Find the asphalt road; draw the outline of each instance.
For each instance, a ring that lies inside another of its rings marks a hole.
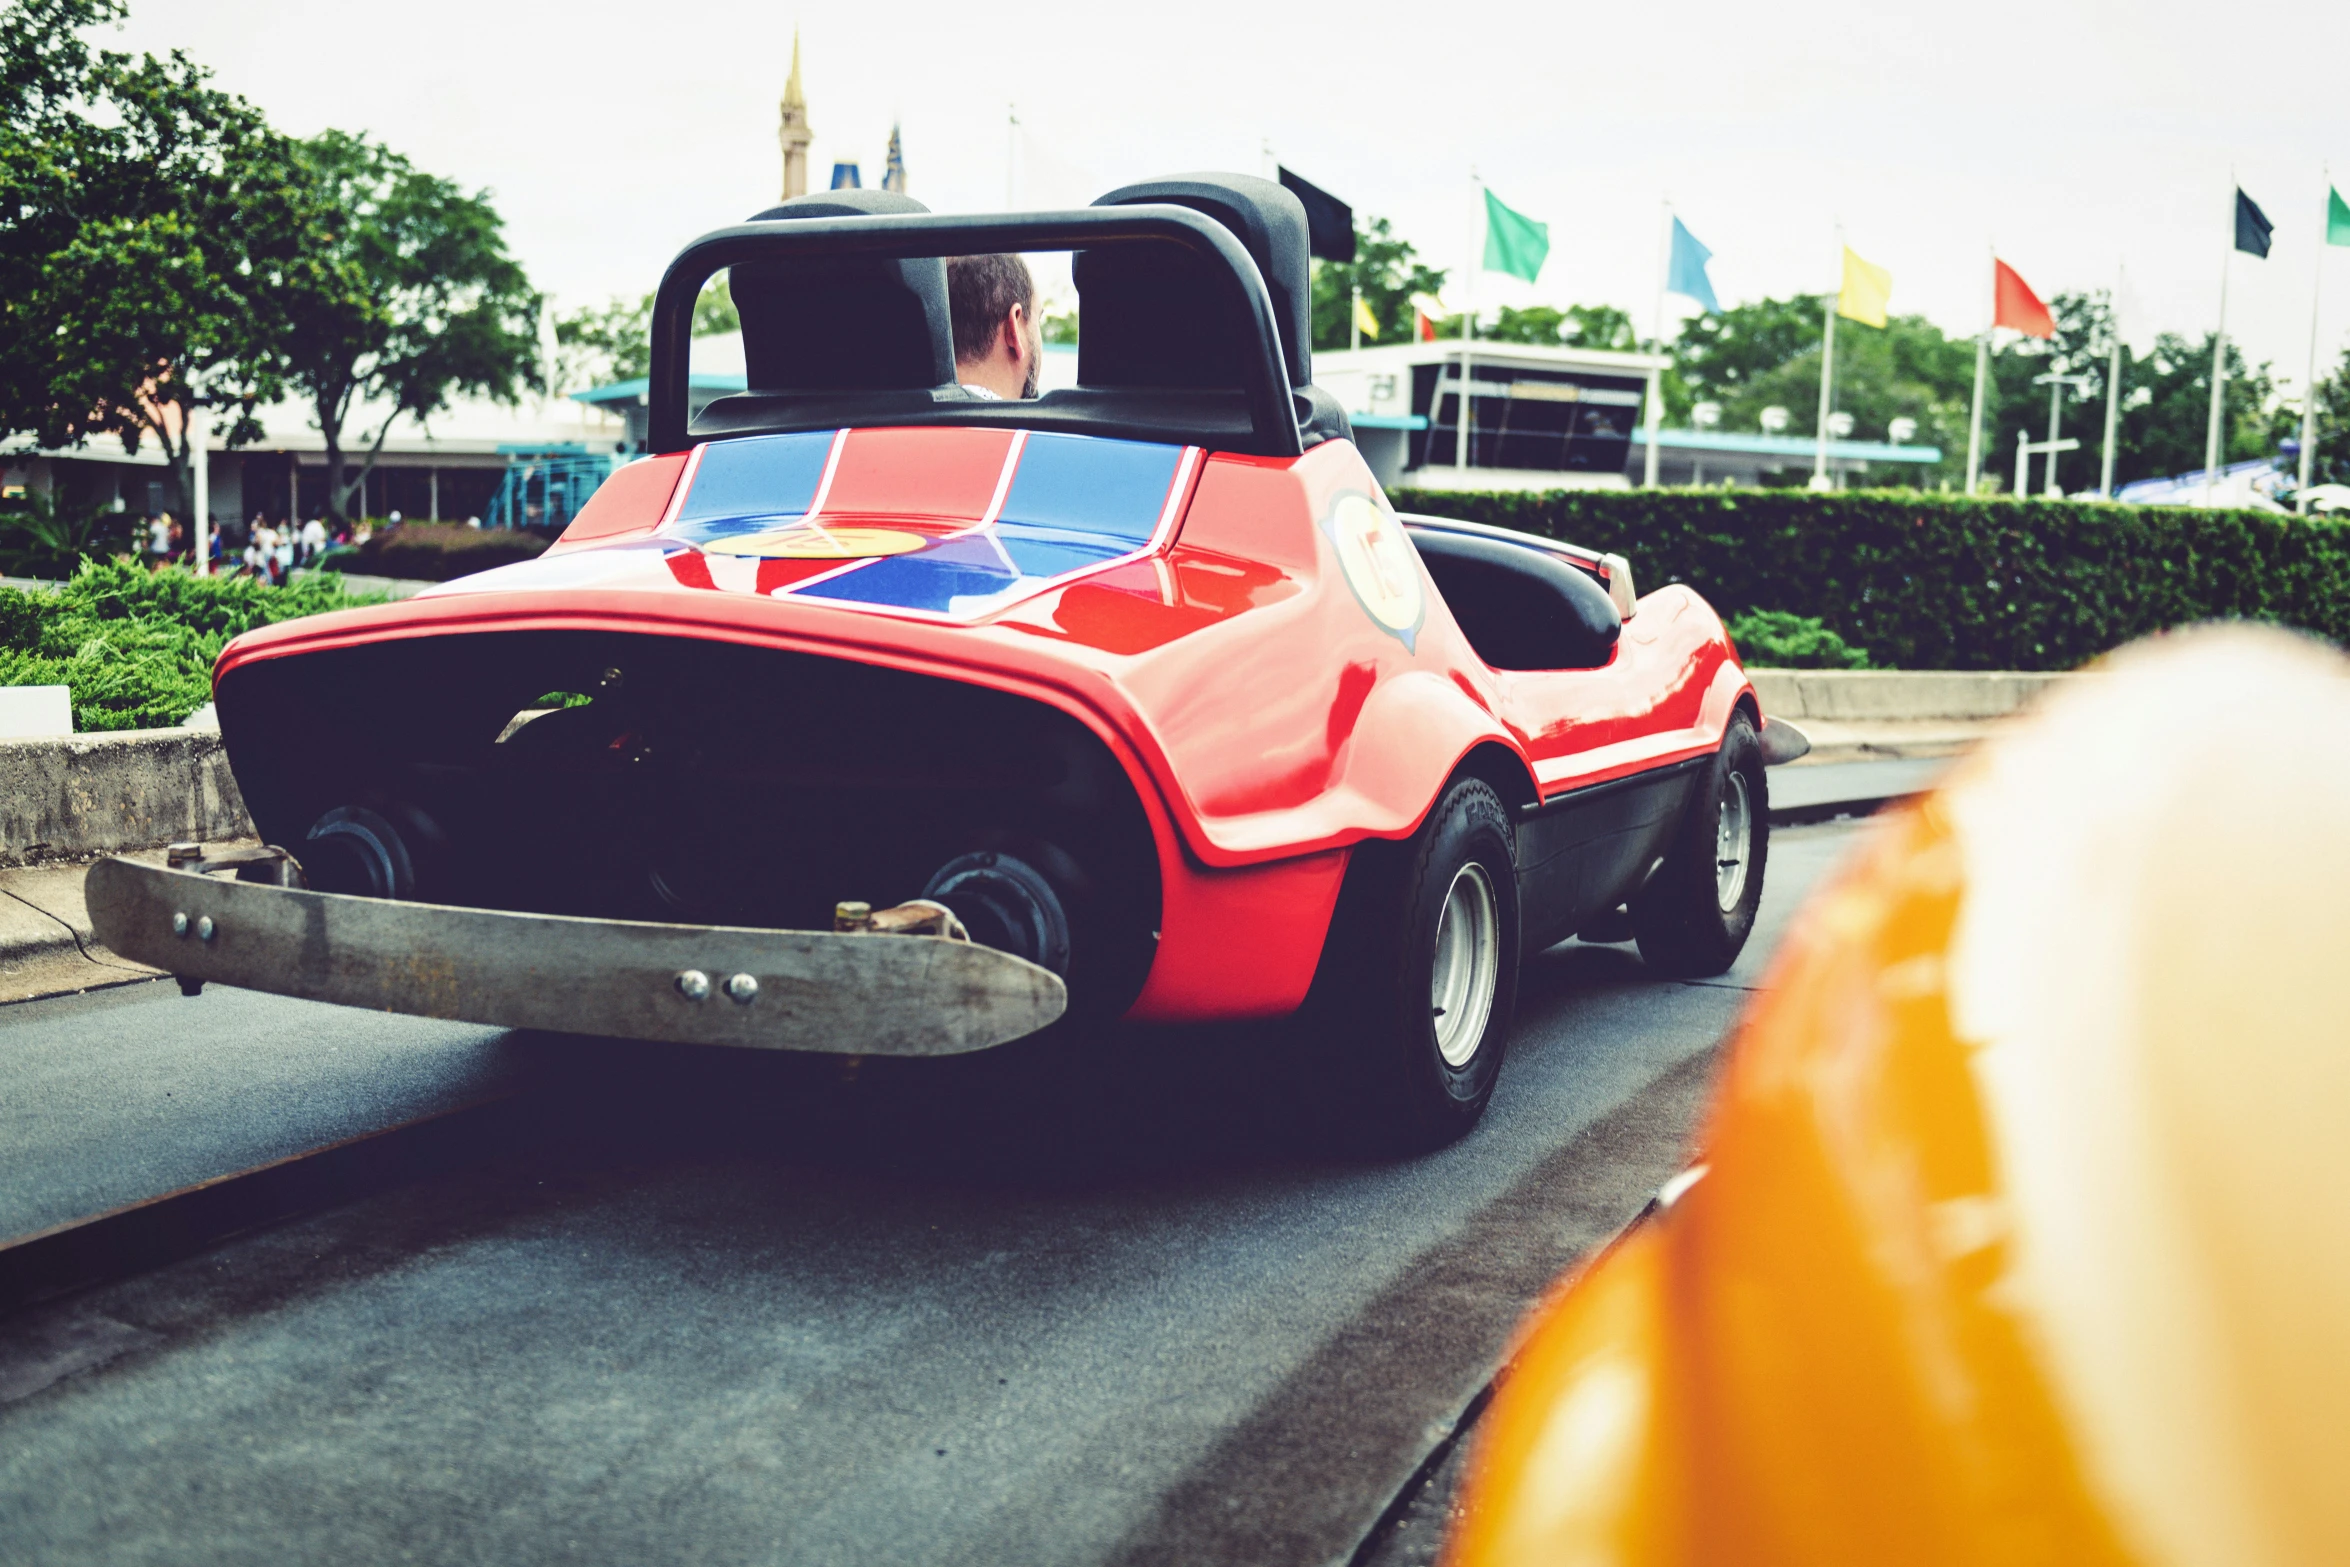
[[[408,1186],[0,1324],[0,1554],[19,1561],[1308,1562],[1343,1560],[1489,1376],[1523,1310],[1563,1265],[1617,1228],[1679,1163],[1712,1055],[1799,898],[1865,828],[1842,823],[1775,834],[1761,928],[1737,970],[1719,982],[1658,983],[1627,949],[1565,946],[1529,964],[1517,1032],[1492,1114],[1463,1144],[1415,1162],[1365,1162],[1329,1139],[1271,1035],[1233,1031],[1105,1040],[1075,1059],[1014,1050],[956,1062],[840,1063],[487,1035],[217,991],[187,1003],[159,984],[0,1010],[0,1232],[186,1180],[348,1126],[522,1082],[541,1133],[485,1167]],[[63,1108],[16,1104],[28,1061],[65,1086]],[[17,1127],[38,1129],[38,1156],[15,1152]]]

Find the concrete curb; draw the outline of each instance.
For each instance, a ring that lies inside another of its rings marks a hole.
[[[108,853],[157,847],[178,840],[217,841],[251,836],[254,830],[217,731],[166,729],[0,741],[0,866],[22,866],[84,859]]]
[[[1809,719],[1863,723],[1987,720],[2011,716],[2064,684],[2085,677],[2068,673],[1943,671],[1825,671],[1753,668],[1747,670],[1766,714],[1797,720]]]

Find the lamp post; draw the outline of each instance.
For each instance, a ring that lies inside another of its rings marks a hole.
[[[2047,460],[2044,493],[2048,498],[2058,498],[2062,495],[2057,482],[2058,454],[2063,448],[2059,446],[2061,389],[2068,385],[2084,393],[2093,380],[2085,375],[2068,375],[2056,370],[2034,377],[2033,384],[2050,384],[2050,419],[2046,450]],[[2022,475],[2019,469],[2019,499]]]

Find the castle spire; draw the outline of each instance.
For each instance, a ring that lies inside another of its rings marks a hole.
[[[783,198],[787,200],[807,192],[806,156],[812,137],[802,81],[800,39],[795,27],[791,68],[780,104],[779,139],[783,155]]]

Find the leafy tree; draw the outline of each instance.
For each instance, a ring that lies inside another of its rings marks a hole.
[[[1939,447],[1942,461],[1924,472],[1906,468],[1897,478],[1902,483],[1929,483],[1962,474],[1975,349],[1971,340],[1951,340],[1923,317],[1899,316],[1880,329],[1839,322],[1832,409],[1852,415],[1856,440],[1891,440],[1893,420],[1907,418],[1917,425],[1911,442]],[[1693,321],[1685,331],[1679,364],[1696,396],[1720,403],[1725,429],[1759,430],[1763,410],[1774,405],[1789,410],[1789,434],[1815,434],[1826,299],[1766,301]]]
[[[2313,484],[2350,484],[2350,350],[2346,350],[2331,376],[2321,379],[2312,390],[2317,405],[2312,434],[2315,451],[2312,467]],[[2300,430],[2297,416],[2292,420],[2296,439]]]
[[[587,306],[555,317],[552,324],[556,350],[549,381],[557,389],[583,390],[600,385],[647,376],[650,368],[649,328],[653,296],[649,293],[634,302],[615,297],[601,307]]]
[[[654,296],[649,292],[633,302],[616,297],[600,307],[587,306],[555,317],[552,323],[556,349],[547,383],[557,390],[577,390],[647,376],[650,368],[650,323]],[[692,335],[697,338],[730,334],[741,330],[728,279],[723,275],[708,282],[696,303]]]
[[[1798,296],[1786,299],[1765,299],[1689,320],[1673,349],[1682,375],[1700,396],[1725,401],[1756,380],[1820,345],[1823,333],[1823,300],[1816,296]]]
[[[1611,305],[1555,307],[1539,305],[1521,309],[1503,306],[1492,323],[1479,322],[1478,338],[1488,341],[1567,346],[1627,352],[1638,348],[1638,338],[1628,313]]]
[[[1312,346],[1318,349],[1346,348],[1350,342],[1354,292],[1358,287],[1380,328],[1376,341],[1383,344],[1411,341],[1414,323],[1413,295],[1438,293],[1448,274],[1420,263],[1413,245],[1393,235],[1388,219],[1371,218],[1356,227],[1356,260],[1346,263],[1317,261],[1313,275]]]
[[[542,301],[506,248],[500,218],[484,193],[470,194],[363,136],[330,130],[300,146],[316,222],[315,262],[290,301],[289,380],[310,404],[327,449],[329,514],[337,519],[373,467],[392,426],[404,416],[426,421],[462,392],[512,403],[543,384],[537,332]],[[355,476],[343,478],[346,435],[355,416],[374,424],[358,433],[366,453]]]
[[[208,73],[177,52],[163,60],[92,48],[83,31],[126,14],[122,0],[21,0],[0,14],[0,368],[0,430],[30,432],[44,446],[64,447],[110,432],[134,450],[149,437],[165,446],[183,504],[192,478],[189,410],[209,407],[222,445],[236,445],[260,433],[252,410],[281,391],[284,298],[308,267],[301,171],[291,149],[251,104],[208,86]]]

